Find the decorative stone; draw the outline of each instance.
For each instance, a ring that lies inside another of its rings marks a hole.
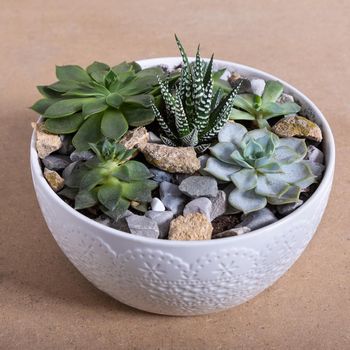
[[[225,213],[227,209],[227,203],[226,194],[225,192],[220,190],[217,195],[216,197],[210,198],[208,199],[211,201],[212,205],[212,209],[210,215],[210,221],[211,221],[220,216],[224,214],[226,214]]]
[[[162,144],[162,140],[154,133],[150,131],[148,132],[149,136],[148,142],[151,143]]]
[[[160,198],[165,207],[170,210],[176,215],[181,214],[185,205],[186,199],[186,198],[182,192],[179,189],[177,185],[165,181],[160,184],[159,190],[160,194]]]
[[[93,158],[94,157],[94,153],[93,152],[88,150],[89,151],[80,151],[80,152],[75,150],[70,154],[70,158],[73,162],[78,161],[85,161]]]
[[[63,171],[62,174],[63,178],[65,178],[69,177],[75,168],[79,163],[80,162],[74,162],[70,163]]]
[[[157,223],[153,220],[145,216],[134,215],[130,215],[125,218],[126,221],[130,230],[130,233],[140,236],[154,238],[158,238],[159,236],[159,231]]]
[[[282,205],[279,205],[275,207],[277,211],[280,215],[284,216],[288,215],[303,204],[303,202],[304,201],[300,200],[299,201],[295,203],[291,203]]]
[[[323,164],[324,162],[324,153],[316,147],[312,145],[310,145],[307,150],[307,154],[305,158],[307,160],[309,160],[316,163],[320,163]]]
[[[320,142],[322,141],[322,132],[317,124],[304,117],[300,116],[293,116],[289,117],[286,117],[280,120],[274,125],[272,129],[274,133],[281,137],[301,137]]]
[[[57,154],[51,154],[44,158],[42,161],[45,167],[51,170],[61,170],[66,168],[71,162],[69,156]]]
[[[152,173],[154,177],[151,179],[159,183],[163,182],[164,181],[169,182],[173,182],[174,180],[174,176],[171,174],[167,172],[154,168],[149,168],[150,172]]]
[[[161,200],[160,199],[155,197],[155,198],[152,199],[151,203],[151,207],[153,211],[157,211],[162,212],[160,211],[165,211],[165,207]]]
[[[158,224],[159,232],[159,238],[163,239],[167,238],[169,230],[170,223],[174,216],[174,214],[170,211],[164,211],[160,212],[151,210],[153,211],[146,211],[145,216],[151,219],[157,223]]]
[[[204,214],[198,213],[193,213],[186,216],[180,216],[175,219],[171,221],[170,225],[169,236],[169,240],[207,240],[211,239],[211,235],[213,229],[211,224]]]
[[[250,80],[251,88],[251,92],[256,95],[261,96],[262,96],[263,93],[265,88],[266,83],[265,82],[263,79],[252,79]]]
[[[205,197],[216,197],[218,193],[218,189],[217,182],[214,178],[207,176],[190,176],[181,182],[180,187],[179,185],[179,190],[188,196],[192,198]]]
[[[119,142],[119,143],[123,145],[128,149],[137,148],[141,151],[146,145],[148,143],[149,137],[147,130],[145,127],[138,127],[136,128],[128,131]]]
[[[185,216],[191,213],[201,213],[205,215],[209,221],[211,221],[211,217],[210,217],[212,210],[212,203],[209,199],[205,197],[200,197],[202,198],[197,198],[188,203],[184,208],[183,213]]]
[[[110,226],[117,230],[128,233],[131,233],[127,222],[126,219],[126,217],[122,217],[117,220],[118,221],[113,221]]]
[[[290,102],[294,102],[294,97],[291,95],[284,93],[283,92],[279,98],[278,98],[276,102],[279,103],[283,104],[284,103]]]
[[[36,135],[36,147],[39,158],[43,159],[44,158],[48,156],[50,154],[58,150],[62,147],[62,142],[60,136],[53,134],[47,133],[49,132],[44,131],[44,125],[41,123],[38,124],[33,122],[32,126],[35,131]]]
[[[56,192],[60,191],[64,186],[64,179],[55,171],[44,168],[44,176],[47,181],[52,189]]]
[[[136,201],[131,201],[130,204],[131,207],[136,210],[144,213],[148,210],[148,206],[147,203],[143,203]]]
[[[58,151],[59,154],[68,155],[74,151],[74,147],[72,144],[72,136],[70,135],[61,135],[60,137],[62,142],[62,146],[61,147]]]
[[[235,226],[235,228],[242,227],[247,227],[251,229],[251,230],[255,230],[263,227],[273,223],[277,221],[277,219],[270,209],[266,208],[262,209],[254,212],[252,212],[246,215],[243,215],[243,219],[241,223]]]
[[[212,239],[222,238],[229,237],[233,236],[240,235],[250,232],[252,230],[248,227],[237,227],[239,228],[235,228],[218,233],[212,236]]]
[[[241,77],[239,73],[237,72],[232,72],[230,76],[228,77],[228,81],[231,86],[233,86],[237,80],[239,80]]]
[[[193,147],[173,147],[157,144],[149,143],[141,150],[145,157],[148,162],[153,165],[162,170],[172,173],[186,173],[191,174],[195,172],[200,169],[200,163],[196,156],[196,153]]]

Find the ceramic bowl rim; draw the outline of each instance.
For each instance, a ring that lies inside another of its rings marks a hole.
[[[326,168],[322,179],[317,189],[306,202],[292,213],[274,223],[253,231],[248,234],[211,240],[195,241],[187,241],[165,240],[134,235],[123,232],[99,223],[92,219],[77,211],[61,199],[51,188],[48,184],[43,175],[35,146],[35,136],[34,130],[31,137],[30,154],[30,161],[33,179],[35,177],[37,182],[46,193],[49,198],[64,209],[69,214],[74,216],[79,220],[91,225],[99,230],[116,237],[142,244],[146,243],[164,247],[194,247],[210,245],[214,247],[223,244],[233,244],[265,234],[272,229],[277,229],[282,227],[290,222],[309,207],[315,204],[322,193],[331,185],[334,170],[335,160],[335,147],[334,140],[331,129],[326,119],[322,113],[310,99],[293,86],[281,79],[275,76],[258,69],[249,66],[228,61],[215,59],[213,63],[225,66],[233,66],[239,70],[248,70],[250,74],[259,76],[263,75],[265,79],[278,80],[293,93],[300,95],[307,105],[312,108],[317,116],[322,122],[322,131],[325,138],[324,142],[327,155]],[[169,61],[175,62],[180,60],[180,57],[160,57],[158,58],[151,58],[137,61],[140,65],[153,66],[159,64],[169,64]]]

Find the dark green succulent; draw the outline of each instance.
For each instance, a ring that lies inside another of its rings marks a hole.
[[[111,142],[107,139],[102,143],[94,144],[90,144],[91,149],[95,152],[95,157],[83,163],[77,165],[73,170],[71,174],[65,177],[65,185],[74,190],[75,188],[75,209],[85,209],[99,204],[102,211],[113,218],[118,219],[129,207],[131,201],[135,201],[143,203],[147,203],[152,200],[151,191],[157,187],[157,183],[149,179],[153,176],[146,166],[140,162],[130,159],[136,155],[136,149],[128,150],[123,145]]]
[[[124,62],[116,66],[112,67],[100,62],[95,62],[85,69],[75,65],[60,66],[56,67],[56,75],[59,81],[47,86],[39,86],[38,90],[45,97],[33,104],[32,109],[43,115],[45,122],[45,128],[50,132],[57,134],[69,134],[74,133],[73,144],[77,150],[85,150],[89,148],[89,143],[95,143],[106,137],[118,139],[124,135],[130,126],[142,126],[151,123],[154,119],[154,115],[150,107],[154,99],[152,92],[157,90],[158,83],[157,76],[163,77],[164,73],[161,67],[154,67],[141,70],[140,66],[136,62],[128,63]]]
[[[195,62],[190,63],[181,43],[176,36],[176,40],[183,60],[180,79],[173,89],[169,88],[168,82],[159,81],[161,92],[165,106],[166,116],[163,116],[154,104],[152,105],[156,119],[162,131],[161,138],[165,144],[172,146],[189,146],[194,147],[199,152],[203,151],[209,146],[228,119],[232,109],[235,97],[240,87],[240,81],[237,82],[237,86],[229,91],[227,95],[222,98],[224,84],[218,84],[218,88],[214,89],[214,82],[212,69],[213,63],[213,55],[208,64],[202,61],[200,55],[199,46],[197,52]],[[222,75],[223,71],[218,74]]]
[[[299,112],[301,108],[299,105],[293,102],[278,103],[276,102],[283,92],[283,85],[277,81],[267,81],[263,94],[261,96],[253,94],[241,94],[236,96],[234,103],[235,108],[232,109],[230,119],[239,120],[250,120],[255,121],[258,127],[261,128],[269,127],[268,120],[271,118]]]

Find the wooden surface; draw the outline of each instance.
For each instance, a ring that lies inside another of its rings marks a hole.
[[[350,265],[349,207],[350,79],[349,67],[350,53],[350,4],[349,0],[263,1],[196,0],[158,1],[113,0],[95,1],[2,0],[0,15],[0,107],[1,128],[0,217],[0,349],[296,349],[350,349]],[[35,85],[54,82],[54,65],[73,63],[85,66],[95,60],[116,64],[123,60],[178,55],[173,36],[174,31],[178,34],[189,52],[194,53],[197,43],[201,43],[203,57],[215,51],[216,57],[253,66],[274,74],[291,83],[309,96],[323,111],[333,128],[337,145],[337,167],[334,187],[326,213],[315,237],[305,252],[288,273],[269,289],[250,302],[220,314],[191,318],[157,316],[132,309],[119,303],[96,289],[75,270],[56,245],[43,220],[37,204],[30,177],[28,151],[31,132],[30,122],[36,118],[35,113],[26,108],[39,98]]]

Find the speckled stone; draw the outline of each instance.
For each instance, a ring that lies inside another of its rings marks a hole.
[[[45,168],[44,171],[44,176],[47,181],[52,189],[56,192],[60,191],[64,186],[64,179],[55,171]]]
[[[128,131],[119,142],[119,143],[123,145],[128,149],[137,148],[141,150],[145,147],[148,142],[149,138],[149,136],[146,128],[144,127],[138,127],[136,128]]]
[[[198,213],[193,213],[186,216],[179,216],[175,219],[171,221],[170,225],[169,236],[169,240],[207,240],[211,239],[212,231],[213,229],[211,224],[204,214]]]
[[[58,150],[62,147],[62,142],[60,136],[52,134],[49,133],[44,130],[44,125],[41,123],[32,123],[32,126],[35,131],[36,135],[36,147],[39,158],[43,159],[44,158],[48,156],[50,154]]]

